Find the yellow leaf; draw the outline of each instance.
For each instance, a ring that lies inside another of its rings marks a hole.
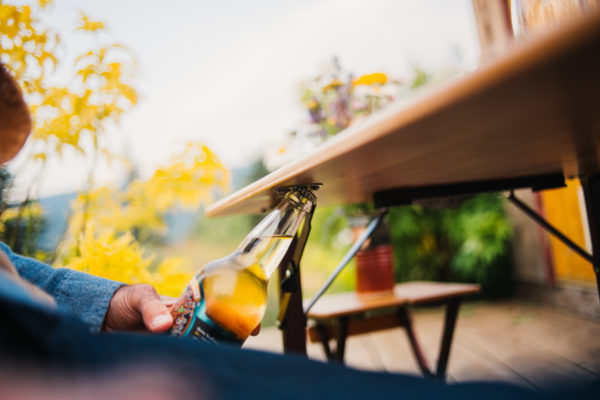
[[[88,57],[90,57],[95,53],[91,50],[90,50],[85,53],[80,55],[75,59],[75,63],[79,63],[82,60]]]
[[[96,72],[94,67],[93,65],[89,65],[77,71],[77,73],[82,77],[82,81],[85,83],[89,78],[92,75]]]
[[[328,84],[322,88],[323,93],[324,92],[334,89],[338,87],[343,86],[343,83],[338,79],[336,78],[333,80]]]
[[[105,26],[103,22],[101,21],[94,21],[89,18],[83,11],[80,11],[80,20],[79,24],[77,28],[79,30],[94,32],[99,30],[103,30]]]
[[[44,153],[43,153],[39,152],[41,153],[36,153],[33,157],[34,160],[38,160],[45,161],[47,157],[48,156]]]
[[[53,4],[53,0],[38,0],[38,5],[41,9],[45,9],[49,6]]]

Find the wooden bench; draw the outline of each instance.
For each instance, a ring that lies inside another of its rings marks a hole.
[[[456,320],[461,299],[466,296],[479,292],[479,285],[468,284],[415,281],[396,285],[393,292],[378,294],[359,295],[355,292],[335,294],[322,297],[306,315],[312,322],[308,329],[310,342],[321,342],[328,360],[343,363],[346,337],[400,326],[405,328],[415,358],[424,376],[444,379]],[[412,325],[411,317],[407,306],[445,302],[446,306],[445,322],[436,371],[431,370],[419,344]],[[331,339],[337,342],[333,351],[330,345]]]

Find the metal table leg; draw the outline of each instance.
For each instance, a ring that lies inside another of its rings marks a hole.
[[[446,310],[444,327],[438,360],[436,375],[439,380],[445,380],[446,370],[456,322],[460,305],[460,299],[452,299],[447,302]]]
[[[587,215],[592,247],[592,261],[597,283],[597,288],[600,297],[600,175],[593,175],[586,178],[582,178],[581,181],[585,197]]]
[[[411,318],[408,310],[404,307],[398,308],[397,315],[401,324],[405,328],[413,353],[422,372],[425,377],[430,378],[434,377],[444,382],[454,332],[460,304],[460,298],[447,300],[446,307],[445,320],[440,348],[437,365],[437,369],[434,375],[420,346],[413,328]]]
[[[417,338],[412,325],[412,320],[408,311],[405,307],[400,307],[397,311],[397,316],[401,325],[404,327],[410,343],[410,345],[418,365],[422,372],[425,378],[429,378],[433,376],[433,375],[423,352]]]

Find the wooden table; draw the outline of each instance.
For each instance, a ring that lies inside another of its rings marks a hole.
[[[600,199],[600,14],[593,14],[582,20],[516,48],[505,57],[445,85],[422,92],[408,103],[394,105],[350,127],[314,151],[219,201],[207,209],[207,216],[265,212],[278,201],[277,188],[298,184],[323,183],[317,194],[319,204],[340,204],[373,201],[380,207],[409,203],[417,199],[528,187],[542,189],[564,185],[564,177],[581,177],[585,196],[593,251],[589,256],[598,277],[600,273],[600,212],[597,206]],[[283,337],[285,351],[305,352],[306,340],[305,331],[306,321],[302,307],[299,262],[310,227],[308,220],[304,230],[298,234],[280,267],[280,277],[290,273],[295,281],[293,292],[285,314]]]

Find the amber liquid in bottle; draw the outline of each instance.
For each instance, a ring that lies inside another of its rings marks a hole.
[[[207,316],[218,325],[227,327],[231,331],[240,339],[245,340],[261,321],[266,309],[267,299],[267,286],[268,280],[263,271],[276,269],[281,258],[289,246],[292,236],[274,236],[270,237],[253,238],[249,241],[242,254],[235,254],[220,260],[220,274],[212,275],[206,270],[207,275],[202,281],[204,289]],[[244,260],[257,258],[261,261],[244,266]],[[256,258],[253,253],[258,253]],[[223,267],[226,263],[227,267]]]
[[[174,320],[174,324],[169,333],[173,336],[190,336],[213,342],[229,342],[241,345],[260,322],[265,313],[267,301],[267,284],[269,278],[278,266],[286,252],[306,212],[314,204],[314,196],[310,195],[307,206],[306,197],[288,196],[264,219],[250,233],[233,253],[226,257],[208,263],[197,273],[171,310]]]

